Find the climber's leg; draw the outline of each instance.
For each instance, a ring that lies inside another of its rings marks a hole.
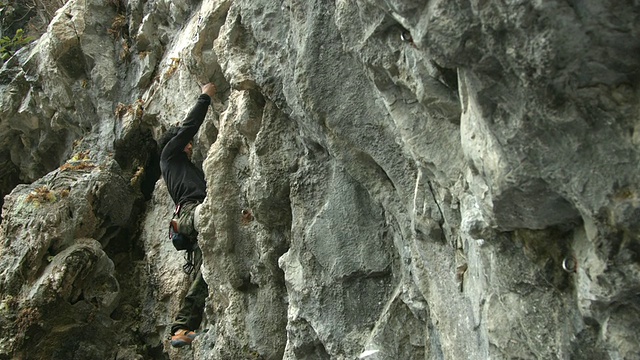
[[[200,224],[199,223],[201,215],[200,214],[202,204],[198,204],[195,208],[193,214],[194,212],[193,219],[193,223],[194,229],[196,232],[200,232],[201,229],[199,228]]]
[[[199,248],[194,249],[194,255],[197,268],[195,279],[191,285],[180,309],[177,314],[174,322],[171,328],[171,333],[174,334],[177,330],[182,329],[194,330],[198,328],[202,321],[205,302],[206,298],[208,295],[208,287],[202,276],[200,269],[201,259],[201,252]]]
[[[199,205],[197,202],[189,202],[182,205],[178,219],[178,228],[181,233],[190,237],[193,237],[192,241],[196,241],[197,237],[197,233],[194,227],[194,215],[196,207]]]

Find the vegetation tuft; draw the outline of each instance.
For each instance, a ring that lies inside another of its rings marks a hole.
[[[29,36],[25,36],[23,29],[18,29],[16,33],[13,37],[3,36],[0,40],[0,58],[4,64],[10,57],[14,55],[16,51],[33,41],[35,38]]]
[[[91,170],[97,166],[91,161],[89,156],[90,150],[79,152],[73,155],[71,159],[70,159],[58,169],[62,172],[65,171],[74,171]]]
[[[56,11],[65,4],[68,0],[0,0],[0,60],[4,63],[21,48],[38,38],[45,32]]]
[[[28,195],[25,202],[40,204],[51,203],[56,202],[57,198],[54,191],[50,190],[47,186],[42,186],[37,188]]]

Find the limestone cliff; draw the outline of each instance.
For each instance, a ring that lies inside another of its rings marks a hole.
[[[39,38],[7,61],[0,72],[0,191],[4,197],[0,235],[0,359],[640,359],[640,119],[640,5],[638,1],[356,0],[68,0]],[[165,238],[172,204],[159,174],[156,139],[171,125],[181,121],[199,94],[199,85],[209,81],[217,84],[219,92],[195,142],[195,161],[204,168],[208,185],[199,240],[204,256],[203,273],[210,288],[203,331],[192,347],[176,350],[168,345],[169,324],[188,286],[181,256]]]

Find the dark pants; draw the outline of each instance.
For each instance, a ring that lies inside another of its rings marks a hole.
[[[195,275],[196,276],[189,289],[181,307],[176,316],[171,328],[171,334],[180,329],[184,329],[193,330],[198,329],[202,321],[205,302],[205,300],[208,294],[208,286],[202,276],[199,265]]]
[[[190,287],[180,309],[177,314],[171,329],[171,334],[180,329],[194,330],[198,329],[202,321],[205,302],[208,292],[208,287],[202,276],[200,268],[202,261],[202,255],[200,249],[196,246],[194,250],[194,261],[196,268],[195,278]],[[188,203],[183,206],[180,212],[179,220],[179,225],[181,232],[185,229],[189,229],[187,235],[197,240],[197,233],[194,228],[193,223],[193,217],[196,204]]]

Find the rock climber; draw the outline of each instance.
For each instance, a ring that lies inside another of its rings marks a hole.
[[[159,144],[161,153],[160,158],[161,173],[173,201],[176,206],[170,226],[174,232],[189,243],[188,247],[179,247],[174,239],[174,246],[179,250],[193,251],[195,270],[194,279],[186,295],[171,327],[171,345],[176,348],[191,344],[202,321],[205,300],[208,294],[208,287],[202,276],[200,269],[201,259],[201,252],[197,245],[197,237],[198,233],[196,228],[200,207],[206,195],[206,184],[203,171],[191,162],[192,150],[192,141],[203,122],[212,99],[216,92],[216,88],[211,82],[202,86],[202,92],[181,125],[169,128],[161,138]]]

